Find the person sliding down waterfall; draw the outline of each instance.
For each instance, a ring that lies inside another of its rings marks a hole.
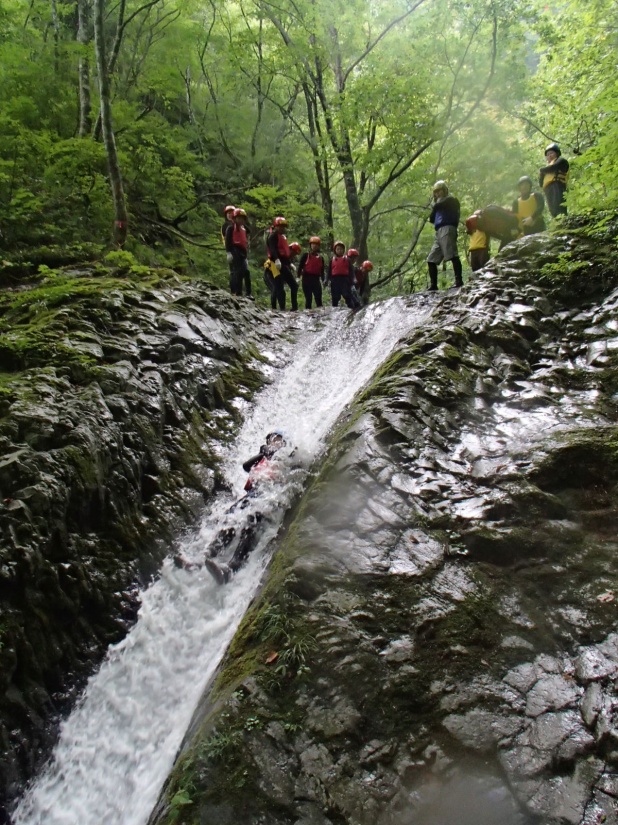
[[[230,579],[246,562],[250,553],[255,549],[268,522],[268,517],[254,506],[255,499],[260,496],[266,483],[281,480],[282,465],[277,463],[275,457],[277,452],[288,444],[283,433],[277,429],[266,436],[266,443],[260,447],[258,454],[243,462],[243,468],[249,475],[244,488],[245,494],[228,509],[228,514],[244,510],[252,510],[246,514],[243,526],[230,526],[219,531],[207,550],[203,563],[187,561],[182,555],[175,555],[174,560],[175,565],[193,571],[204,565],[219,584],[227,583]],[[233,544],[237,538],[237,543],[230,560],[225,564],[213,560]]]

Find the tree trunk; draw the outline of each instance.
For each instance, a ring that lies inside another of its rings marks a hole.
[[[126,203],[113,128],[109,78],[104,35],[104,0],[94,0],[94,37],[100,96],[100,113],[102,134],[108,162],[108,168],[114,208],[114,241],[118,246],[122,246],[126,240],[128,219]]]
[[[90,75],[90,68],[87,50],[89,39],[89,7],[88,0],[77,0],[78,25],[77,32],[77,41],[80,47],[80,53],[78,67],[79,97],[79,128],[78,133],[80,137],[87,137],[91,132],[92,127],[91,108]]]
[[[53,32],[54,48],[54,65],[55,73],[58,74],[59,70],[59,53],[60,31],[60,25],[59,20],[56,0],[51,0],[51,8]]]

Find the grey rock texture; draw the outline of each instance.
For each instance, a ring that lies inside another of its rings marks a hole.
[[[433,318],[411,333],[359,397],[336,433],[323,469],[303,499],[273,561],[261,595],[246,616],[158,804],[151,823],[227,823],[391,825],[563,823],[618,823],[618,705],[614,592],[618,563],[617,353],[612,343],[618,299],[612,243],[574,233],[551,237],[533,236],[509,247],[461,291],[437,296]]]
[[[270,336],[268,320],[249,301],[233,299],[201,282],[182,278],[170,271],[141,271],[138,276],[100,266],[82,270],[52,272],[30,284],[0,293],[0,692],[0,808],[29,775],[54,738],[54,720],[69,705],[82,682],[100,660],[108,644],[120,640],[138,613],[137,584],[153,574],[183,527],[193,522],[220,479],[214,446],[229,437],[238,422],[237,400],[250,398],[263,379],[255,356],[258,326],[264,341]]]

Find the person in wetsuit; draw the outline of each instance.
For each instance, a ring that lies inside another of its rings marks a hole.
[[[562,155],[560,148],[556,143],[551,143],[545,150],[546,165],[539,170],[539,184],[543,190],[550,214],[554,217],[567,214],[567,208],[564,200],[569,174],[569,163]]]
[[[325,267],[324,260],[320,252],[321,244],[321,239],[317,236],[311,236],[309,240],[310,252],[303,254],[300,259],[298,271],[301,281],[302,288],[305,298],[305,309],[311,309],[313,299],[315,299],[316,307],[322,307],[322,284],[325,273]]]
[[[248,246],[248,232],[245,223],[247,215],[244,209],[236,208],[233,214],[233,223],[226,228],[225,243],[228,261],[230,268],[230,290],[232,295],[242,296],[242,287],[244,281],[246,292],[246,296],[253,301],[251,290],[251,281],[247,258]]]
[[[330,261],[327,269],[326,284],[330,284],[332,303],[332,307],[337,307],[342,297],[347,306],[353,309],[354,305],[351,292],[353,277],[353,270],[351,262],[345,254],[345,244],[341,241],[336,241],[333,246],[333,256]]]
[[[284,285],[287,284],[290,290],[291,306],[293,311],[297,311],[297,298],[298,286],[293,274],[291,266],[292,253],[286,237],[284,233],[287,226],[287,220],[282,215],[274,218],[273,229],[267,240],[267,247],[269,259],[274,262],[275,272],[278,273],[274,277],[274,296],[281,310],[285,310],[286,298]]]
[[[367,306],[369,302],[370,288],[370,283],[369,274],[373,269],[373,263],[369,260],[365,260],[356,270],[356,287],[361,306]]]
[[[254,510],[246,516],[245,523],[238,532],[238,527],[230,527],[220,530],[208,548],[203,564],[219,584],[227,583],[230,579],[246,562],[249,555],[256,547],[260,537],[264,516],[260,511]],[[244,488],[245,494],[229,508],[228,513],[248,509],[260,492],[260,486],[264,481],[276,479],[279,470],[273,466],[272,459],[276,452],[286,445],[285,435],[277,429],[266,436],[266,443],[261,446],[258,453],[243,463],[243,468],[249,475]],[[203,565],[196,562],[189,562],[181,555],[175,555],[174,560],[175,565],[190,570],[198,569]],[[238,541],[231,559],[226,563],[213,561],[234,542],[238,534]]]
[[[532,191],[532,179],[528,176],[523,176],[518,180],[519,197],[513,201],[512,212],[517,215],[521,229],[524,235],[529,235],[544,231],[546,227],[543,217],[543,212],[545,204],[545,200],[543,194]]]

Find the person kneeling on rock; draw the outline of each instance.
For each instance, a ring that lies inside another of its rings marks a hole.
[[[219,531],[207,550],[203,564],[189,561],[179,554],[174,557],[175,566],[195,571],[204,565],[219,584],[227,583],[233,574],[239,570],[246,562],[250,553],[256,548],[266,519],[263,513],[254,508],[254,500],[260,493],[262,485],[267,481],[274,481],[278,479],[281,469],[273,460],[276,453],[287,444],[284,434],[277,429],[266,436],[266,443],[261,446],[258,454],[243,462],[243,468],[249,475],[244,488],[246,494],[233,504],[227,512],[231,514],[242,510],[253,509],[247,515],[242,526],[232,526]],[[231,545],[238,538],[236,547],[231,558],[226,564],[217,562],[213,560]]]

